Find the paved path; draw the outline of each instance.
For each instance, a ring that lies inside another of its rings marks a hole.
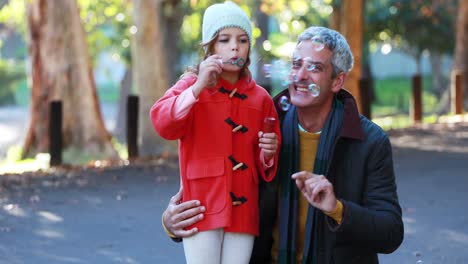
[[[410,129],[392,133],[391,141],[394,147],[394,156],[399,198],[404,211],[403,216],[405,227],[405,237],[402,246],[393,254],[380,257],[381,263],[389,264],[402,263],[416,263],[421,259],[423,264],[436,263],[444,264],[455,263],[468,264],[468,213],[467,209],[468,193],[468,124],[461,124],[454,128],[442,126],[435,126],[430,129]]]
[[[41,263],[184,263],[182,245],[171,242],[165,235],[160,225],[160,218],[169,198],[178,189],[177,166],[173,163],[163,163],[155,166],[129,166],[124,168],[63,172],[58,171],[52,176],[13,176],[0,178],[0,264]],[[379,256],[382,264],[413,264],[420,260],[424,263],[468,263],[468,214],[466,205],[468,200],[468,123],[453,127],[433,126],[429,129],[411,129],[390,132],[393,146],[399,197],[404,210],[405,238],[401,247],[393,254]]]

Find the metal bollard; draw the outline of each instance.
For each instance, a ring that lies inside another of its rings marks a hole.
[[[50,104],[49,130],[49,144],[50,162],[50,166],[57,166],[62,164],[62,101],[52,101]]]
[[[138,116],[139,100],[138,96],[134,95],[129,95],[127,99],[127,143],[128,159],[138,158],[138,146],[137,142],[138,134]]]

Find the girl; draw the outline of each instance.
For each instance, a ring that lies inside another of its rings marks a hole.
[[[245,12],[235,4],[229,1],[222,4],[215,4],[206,9],[203,19],[202,38],[205,56],[199,65],[187,73],[156,102],[151,110],[151,120],[156,131],[164,138],[170,140],[179,139],[179,158],[183,201],[198,200],[206,207],[203,220],[191,227],[196,227],[199,232],[191,237],[182,239],[187,263],[249,263],[255,235],[259,235],[258,196],[259,176],[265,181],[271,181],[276,173],[277,161],[277,151],[279,147],[279,122],[274,123],[273,131],[262,131],[264,120],[270,117],[277,118],[273,102],[266,90],[255,83],[251,78],[248,68],[252,34],[251,24]]]

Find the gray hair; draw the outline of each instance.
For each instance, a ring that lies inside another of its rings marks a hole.
[[[342,72],[349,73],[353,67],[354,61],[353,55],[347,42],[343,35],[336,31],[328,28],[322,27],[313,26],[308,28],[299,35],[297,45],[303,41],[313,41],[321,43],[326,47],[332,51],[331,63],[333,67],[333,73],[332,77],[337,77],[335,76]]]

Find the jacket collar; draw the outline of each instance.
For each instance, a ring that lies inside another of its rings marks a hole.
[[[238,91],[242,91],[243,92],[251,89],[255,87],[256,85],[255,81],[251,78],[247,76],[243,76],[239,78],[239,79],[236,83],[232,84],[221,78],[219,78],[217,83],[215,87],[218,89],[223,86],[226,89],[231,90],[235,88],[237,88]]]
[[[340,136],[354,139],[363,140],[364,138],[364,133],[361,125],[360,118],[360,113],[359,115],[357,104],[354,97],[352,96],[350,92],[344,89],[341,89],[336,96],[337,96],[338,100],[342,101],[344,108],[344,117],[342,126]]]
[[[343,103],[344,107],[344,118],[342,126],[340,133],[340,136],[343,137],[361,140],[365,139],[363,130],[361,126],[360,120],[360,116],[358,111],[357,104],[354,98],[348,90],[342,89],[336,94],[338,99]],[[289,92],[287,88],[286,88],[273,98],[274,104],[280,118],[282,118],[287,111],[281,108],[281,102],[283,97],[289,98]]]

